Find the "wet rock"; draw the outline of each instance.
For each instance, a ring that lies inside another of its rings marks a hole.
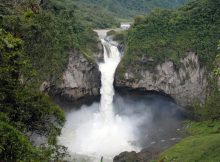
[[[133,151],[131,152],[123,152],[118,155],[119,156],[114,157],[113,162],[148,162],[153,159],[153,155],[155,150],[150,151],[147,149],[143,149],[141,152],[137,153]],[[157,152],[156,155],[158,154]]]
[[[164,151],[170,147],[178,142],[181,138],[176,138],[173,140],[171,140],[175,138],[171,138],[172,139],[167,139],[163,142],[158,141],[156,142],[151,142],[151,145],[141,150],[141,151],[137,153],[133,151],[131,152],[123,152],[118,155],[114,157],[113,162],[150,162],[155,159]]]

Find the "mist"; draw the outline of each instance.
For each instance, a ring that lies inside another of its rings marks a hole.
[[[179,138],[177,130],[181,129],[181,120],[182,116],[178,109],[178,107],[173,101],[166,97],[159,95],[152,94],[144,95],[122,95],[116,94],[113,102],[114,112],[114,121],[110,123],[106,122],[102,118],[100,111],[100,103],[96,102],[89,106],[83,106],[78,110],[68,110],[66,113],[66,123],[62,131],[62,135],[59,139],[59,143],[67,147],[70,155],[85,155],[91,157],[96,160],[100,160],[102,156],[106,159],[112,160],[114,156],[124,151],[137,151],[155,144],[164,143],[169,140],[174,140]]]

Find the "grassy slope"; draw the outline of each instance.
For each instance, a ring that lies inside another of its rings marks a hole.
[[[185,138],[177,144],[164,152],[160,157],[158,161],[169,162],[219,162],[220,160],[220,153],[219,155],[220,149],[220,122],[212,122],[214,123],[206,122],[189,122],[186,124],[187,128],[186,128],[189,135],[189,136]]]
[[[180,66],[180,58],[184,56],[185,52],[189,51],[193,51],[199,54],[200,61],[204,65],[211,66],[215,57],[217,53],[217,45],[220,38],[220,1],[216,0],[193,0],[192,2],[177,10],[157,10],[145,17],[141,17],[137,18],[133,27],[129,30],[127,35],[125,38],[125,42],[126,50],[125,55],[121,63],[121,72],[127,65],[134,65],[141,60],[143,56],[152,58],[155,60],[149,64],[145,64],[141,67],[150,68],[154,68],[156,64],[163,62],[165,60],[169,60],[174,61],[176,66]]]

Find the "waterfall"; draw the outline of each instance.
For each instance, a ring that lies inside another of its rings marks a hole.
[[[102,44],[104,49],[104,62],[99,63],[99,69],[101,73],[101,81],[102,85],[100,90],[101,96],[100,103],[95,103],[90,106],[82,106],[80,110],[69,113],[66,115],[67,121],[63,129],[62,130],[62,134],[59,138],[59,143],[67,147],[70,154],[76,157],[76,155],[86,155],[95,159],[93,160],[88,160],[88,162],[95,161],[99,161],[103,156],[105,161],[112,161],[113,157],[118,154],[124,151],[137,151],[140,149],[130,143],[137,141],[134,128],[134,122],[125,116],[120,116],[114,113],[113,96],[114,98],[114,89],[113,85],[115,72],[118,65],[120,61],[120,53],[117,47],[109,42],[103,39],[101,39]]]
[[[100,91],[101,95],[100,107],[100,111],[103,117],[106,122],[112,122],[113,118],[114,120],[113,109],[113,105],[114,87],[113,88],[114,77],[115,71],[120,61],[120,53],[117,47],[111,44],[103,39],[101,39],[104,49],[104,62],[99,64],[99,69],[101,72],[101,80],[102,86]]]

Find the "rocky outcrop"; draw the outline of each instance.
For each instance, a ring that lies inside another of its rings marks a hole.
[[[137,153],[135,151],[129,152],[123,152],[118,155],[114,157],[113,162],[150,162],[154,157],[155,159],[155,156],[159,154],[160,151],[153,149],[150,150],[150,151],[146,149],[142,150],[141,152]]]
[[[56,85],[52,84],[50,81],[44,81],[41,85],[39,89],[43,92],[46,92],[53,96],[56,101],[61,101],[62,103],[62,100],[69,101],[75,101],[81,99],[85,99],[80,101],[82,101],[87,102],[85,101],[90,100],[95,97],[95,98],[100,95],[99,90],[100,92],[101,82],[101,73],[99,72],[98,65],[99,62],[103,62],[104,58],[103,57],[103,47],[101,43],[101,41],[100,40],[97,44],[97,48],[93,54],[91,55],[85,55],[74,50],[70,51],[68,63],[66,69],[63,73],[62,76]]]
[[[130,162],[128,161],[132,162],[130,161],[134,162],[137,162],[138,161],[138,157],[136,152],[134,151],[130,152],[123,152],[118,155],[114,157],[113,162]]]
[[[139,152],[131,151],[133,152],[123,152],[118,155],[114,157],[113,162],[150,162],[155,159],[163,152],[170,147],[178,142],[179,140],[175,141],[166,141],[169,143],[163,143],[163,142],[156,144],[153,145],[143,149]]]
[[[85,58],[84,56],[73,51],[70,55],[68,64],[67,68],[63,74],[60,85],[58,87],[56,91],[56,95],[57,94],[64,98],[72,101],[77,100],[84,97],[91,96],[96,96],[99,94],[100,84],[100,73],[98,67],[98,65],[94,62]]]
[[[56,98],[56,100],[62,100],[75,101],[81,99],[85,99],[89,97],[95,97],[99,95],[99,92],[101,84],[101,75],[99,71],[97,62],[101,62],[103,60],[102,49],[103,51],[102,46],[100,42],[98,45],[99,51],[98,53],[94,53],[92,57],[92,59],[87,59],[84,55],[79,53],[75,51],[71,51],[69,55],[69,57],[68,64],[66,69],[63,73],[61,79],[60,79],[58,84],[54,85],[52,85],[49,81],[45,81],[41,84],[40,89],[40,91],[45,92],[47,92],[52,96]]]
[[[127,87],[135,89],[138,88],[142,88],[146,90],[150,90],[161,91],[169,95],[175,99],[181,106],[191,106],[194,100],[204,101],[207,93],[206,94],[208,83],[207,78],[206,69],[200,66],[197,55],[192,52],[187,52],[186,57],[180,60],[181,64],[177,71],[175,67],[174,68],[174,63],[170,61],[166,61],[161,64],[156,66],[154,70],[146,70],[141,64],[126,67],[126,71],[121,78],[118,73],[116,76],[116,80],[115,85],[118,87]],[[146,60],[145,64],[149,63]],[[148,61],[152,61],[149,58]]]

